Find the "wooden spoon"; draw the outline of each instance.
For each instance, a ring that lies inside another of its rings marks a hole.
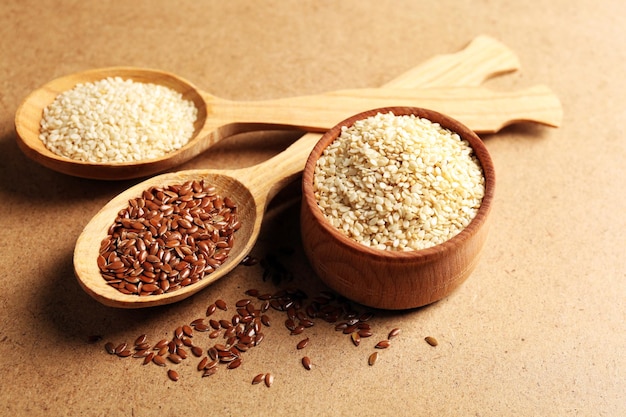
[[[388,82],[385,86],[394,88],[455,87],[478,86],[485,80],[494,76],[518,70],[520,66],[517,56],[502,43],[488,36],[480,35],[474,39],[460,51],[454,53],[438,55],[426,61]],[[22,105],[16,116],[16,127],[18,131],[18,143],[25,153],[33,159],[52,169],[72,175],[94,177],[98,179],[123,179],[140,177],[158,172],[176,164],[176,157],[183,163],[188,155],[181,150],[179,155],[170,155],[173,159],[164,163],[157,160],[132,164],[120,164],[111,166],[98,164],[84,164],[67,160],[49,151],[40,141],[36,140],[39,130],[38,118],[45,103],[34,105],[33,100],[43,100],[48,104],[60,91],[74,87],[74,82],[58,86],[48,92],[44,90],[33,93]],[[21,112],[30,112],[31,116],[27,117]],[[80,165],[94,165],[88,168]]]
[[[547,87],[539,86],[516,92],[496,92],[477,87],[467,87],[415,89],[381,89],[371,88],[343,90],[316,95],[260,101],[233,101],[221,99],[200,91],[184,79],[166,72],[144,69],[119,67],[88,71],[59,78],[50,82],[29,95],[17,110],[15,122],[19,146],[27,156],[53,170],[80,177],[111,180],[143,177],[172,168],[196,156],[223,138],[246,131],[275,128],[294,128],[321,133],[351,115],[374,108],[393,106],[415,106],[433,109],[456,118],[477,132],[492,133],[511,123],[526,121],[558,127],[562,116],[560,102]],[[39,125],[43,109],[60,93],[72,88],[78,83],[99,80],[111,76],[115,76],[164,85],[179,91],[196,105],[198,112],[194,136],[184,147],[158,158],[125,163],[97,163],[83,162],[60,156],[48,150],[39,138]]]
[[[86,292],[105,305],[127,308],[134,308],[161,305],[182,300],[222,277],[234,269],[251,250],[257,239],[267,203],[285,185],[294,179],[303,169],[307,156],[319,139],[314,135],[305,135],[278,155],[258,165],[238,170],[191,170],[162,174],[144,181],[119,194],[102,208],[90,221],[82,232],[77,241],[74,253],[74,266],[77,279]],[[169,293],[145,296],[127,295],[108,285],[101,275],[97,262],[101,242],[107,235],[108,230],[119,211],[128,205],[128,200],[140,196],[142,192],[152,186],[166,186],[172,184],[181,184],[190,180],[202,180],[215,186],[222,196],[228,196],[238,204],[238,215],[242,226],[235,234],[235,243],[227,259],[219,268],[196,283]]]

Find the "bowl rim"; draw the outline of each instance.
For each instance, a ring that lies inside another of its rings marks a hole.
[[[303,203],[313,216],[315,220],[328,235],[337,240],[349,251],[368,255],[378,261],[387,262],[391,260],[395,262],[413,262],[420,260],[427,262],[461,246],[475,235],[478,230],[485,224],[492,207],[495,188],[495,169],[490,155],[485,145],[475,132],[457,120],[439,112],[425,108],[397,106],[372,109],[354,115],[340,122],[324,134],[315,146],[307,159],[303,173],[302,183]],[[324,150],[328,146],[340,135],[342,128],[352,126],[356,121],[383,113],[390,112],[397,116],[412,115],[427,119],[458,134],[463,139],[468,141],[481,166],[485,180],[485,190],[483,199],[476,215],[465,228],[456,235],[442,243],[424,249],[405,251],[392,251],[374,248],[363,245],[344,235],[328,222],[317,205],[313,190],[313,176],[316,163]]]

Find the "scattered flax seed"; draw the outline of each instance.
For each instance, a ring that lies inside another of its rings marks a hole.
[[[155,353],[153,352],[151,352],[144,358],[143,365],[146,365],[152,361],[155,355]]]
[[[127,344],[125,343],[121,343],[115,348],[114,352],[119,355],[122,352],[127,349]]]
[[[155,355],[152,360],[156,365],[164,367],[166,365],[164,357],[161,355]]]
[[[217,360],[218,356],[218,351],[216,347],[215,346],[208,348],[208,356],[213,360]]]
[[[296,325],[293,319],[289,318],[285,320],[285,326],[288,330],[292,331],[295,329]]]
[[[227,368],[230,369],[234,369],[239,367],[242,363],[242,359],[239,357],[235,359],[228,363]]]
[[[307,337],[299,342],[296,347],[297,347],[298,350],[300,350],[304,348],[308,345],[309,341],[309,338]]]
[[[438,345],[438,343],[437,339],[431,336],[427,336],[426,338],[425,336],[425,340],[429,345],[434,347]]]
[[[370,329],[361,329],[357,332],[359,336],[363,338],[370,337],[374,334],[373,333]]]
[[[181,363],[183,359],[182,358],[180,355],[173,353],[172,353],[168,355],[167,359],[171,362],[175,364],[177,364]]]
[[[131,356],[134,358],[143,358],[149,355],[148,351],[144,349],[145,350],[138,350]]]
[[[226,311],[228,310],[227,305],[225,301],[221,299],[219,299],[215,301],[215,303],[216,307],[221,310]]]
[[[390,340],[396,337],[400,334],[400,330],[399,328],[395,328],[391,330],[388,335],[388,340]]]
[[[155,350],[159,350],[167,346],[169,342],[165,339],[162,339],[154,346]]]
[[[376,362],[378,358],[378,352],[373,352],[368,358],[368,362],[369,366],[373,366]]]
[[[149,343],[145,342],[140,344],[135,345],[135,350],[149,350],[151,347]]]
[[[261,374],[257,374],[252,380],[252,384],[255,385],[260,383],[264,381],[265,377],[265,374],[263,373],[259,373]]]
[[[355,332],[351,333],[351,338],[352,342],[355,346],[359,346],[361,339],[361,337],[359,333],[358,332]]]
[[[312,363],[309,357],[308,356],[304,356],[301,361],[303,366],[306,370],[311,370],[312,368]]]
[[[107,352],[107,353],[111,354],[115,354],[115,347],[113,343],[111,342],[107,342],[104,347]]]
[[[117,356],[122,357],[128,357],[132,355],[132,351],[128,349],[126,349],[120,352],[117,352]]]
[[[268,388],[272,385],[274,381],[274,377],[273,374],[269,373],[268,372],[265,376],[264,380],[265,384]]]
[[[290,334],[293,335],[298,335],[302,333],[305,329],[303,325],[298,325],[292,330]]]
[[[141,334],[143,335],[138,336],[135,341],[135,345],[140,345],[146,343],[147,339],[147,335],[145,334]]]
[[[380,349],[385,349],[389,347],[390,345],[390,344],[389,340],[383,340],[379,342],[375,345],[375,348]]]
[[[189,337],[193,337],[193,330],[190,326],[186,325],[183,325],[182,328],[183,334]]]
[[[190,326],[195,327],[200,324],[204,324],[204,318],[200,318],[193,320],[190,324]]]
[[[174,332],[175,339],[180,339],[183,335],[183,330],[182,326],[180,326],[176,328]]]
[[[217,359],[212,359],[212,360],[204,365],[203,369],[207,370],[211,368],[216,368],[219,362],[219,360]]]
[[[207,307],[206,314],[207,317],[212,315],[216,310],[217,306],[213,303],[214,304],[211,304]]]
[[[209,358],[208,357],[204,357],[198,364],[197,366],[197,370],[200,371],[204,370],[209,360]]]
[[[179,380],[179,375],[177,371],[170,369],[167,373],[169,378],[173,381],[175,382]]]
[[[251,300],[246,298],[247,299],[241,299],[239,300],[235,303],[236,307],[240,308],[245,307],[249,304],[250,304]]]
[[[201,323],[194,326],[196,331],[201,332],[206,332],[210,330],[210,326],[204,323]]]

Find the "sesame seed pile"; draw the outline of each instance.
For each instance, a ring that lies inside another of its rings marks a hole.
[[[44,109],[40,125],[40,138],[48,149],[58,155],[81,161],[98,163],[117,162],[129,162],[160,157],[185,145],[193,134],[197,111],[193,103],[183,99],[181,94],[165,86],[136,82],[118,77],[112,77],[94,82],[78,84],[72,89],[58,95],[53,102]]]
[[[424,249],[442,243],[456,235],[472,221],[480,206],[484,193],[485,183],[481,166],[470,145],[457,134],[430,121],[413,115],[396,116],[392,113],[380,113],[343,128],[340,135],[325,150],[317,162],[314,177],[314,192],[319,207],[328,221],[343,234],[365,246],[386,250],[402,251]]]

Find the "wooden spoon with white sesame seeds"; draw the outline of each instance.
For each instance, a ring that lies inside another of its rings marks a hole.
[[[74,176],[97,179],[114,180],[144,177],[171,169],[193,158],[224,138],[246,131],[274,129],[295,129],[312,132],[324,132],[338,122],[354,114],[374,108],[393,106],[408,106],[428,108],[447,114],[461,121],[477,132],[492,133],[511,123],[532,122],[553,126],[560,125],[562,114],[560,102],[546,86],[539,86],[512,92],[496,92],[477,86],[485,77],[501,73],[511,67],[511,61],[489,60],[493,45],[486,45],[483,37],[483,43],[469,47],[458,55],[445,55],[429,61],[424,69],[420,66],[402,76],[397,83],[386,87],[343,90],[308,96],[259,101],[234,101],[222,99],[201,91],[187,81],[173,74],[156,70],[122,67],[97,69],[69,75],[51,81],[29,95],[17,110],[15,120],[18,144],[27,156],[48,168]],[[119,77],[139,82],[158,84],[174,89],[193,102],[198,111],[194,134],[186,145],[161,157],[130,162],[85,162],[58,155],[47,148],[39,137],[43,109],[61,93],[71,89],[79,83],[92,82],[108,77]],[[402,79],[416,79],[415,88],[402,83]],[[483,61],[465,60],[469,56],[480,57]]]

